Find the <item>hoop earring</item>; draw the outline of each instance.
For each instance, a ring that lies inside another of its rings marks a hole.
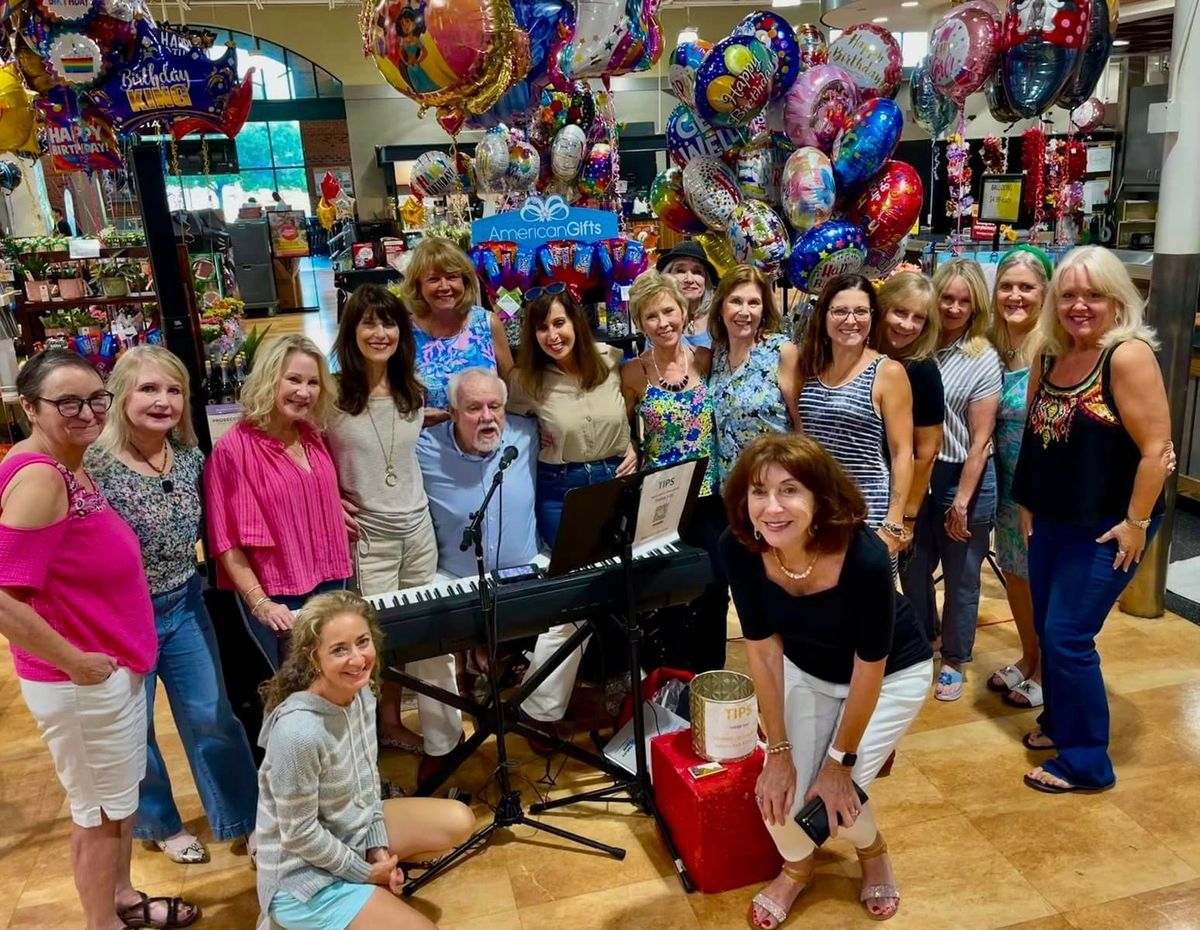
[[[755,539],[760,541],[763,539],[763,535],[756,525],[753,530]]]

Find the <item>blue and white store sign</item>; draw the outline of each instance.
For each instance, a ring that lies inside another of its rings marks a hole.
[[[551,195],[547,197],[533,196],[527,199],[519,210],[503,213],[472,222],[471,227],[471,241],[473,245],[489,241],[512,242],[524,249],[531,249],[543,243],[558,240],[573,240],[579,242],[593,242],[605,239],[616,238],[620,235],[617,215],[610,212],[586,208],[570,207],[560,195]]]

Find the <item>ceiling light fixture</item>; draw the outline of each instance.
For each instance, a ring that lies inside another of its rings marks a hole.
[[[903,0],[905,1],[900,3],[900,7],[905,8],[912,8],[920,6],[919,0]]]
[[[679,45],[697,41],[699,37],[696,27],[686,26],[678,35],[676,44]]]
[[[1113,46],[1122,47],[1128,46],[1130,43],[1130,41],[1125,39],[1117,39],[1112,42]]]
[[[810,0],[772,0],[772,6],[775,8],[780,8],[797,7]]]
[[[889,17],[885,16],[880,16],[872,19],[871,22],[875,23],[880,24],[888,22]]]

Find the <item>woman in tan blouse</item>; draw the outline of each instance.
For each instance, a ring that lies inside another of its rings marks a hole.
[[[513,372],[508,410],[517,414],[532,414],[538,418],[542,439],[536,494],[537,521],[540,537],[552,547],[557,536],[565,495],[570,490],[634,472],[638,461],[631,441],[629,421],[621,389],[620,365],[622,354],[618,348],[596,345],[586,314],[570,291],[561,283],[527,291],[520,349]]]

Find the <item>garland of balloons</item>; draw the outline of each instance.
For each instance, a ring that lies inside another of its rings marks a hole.
[[[7,0],[0,20],[5,61],[0,66],[0,151],[36,157],[46,152],[60,171],[114,169],[122,167],[122,139],[153,125],[178,140],[193,132],[237,135],[249,114],[252,89],[251,73],[239,78],[232,43],[219,53],[213,49],[214,34],[157,24],[144,0]]]

